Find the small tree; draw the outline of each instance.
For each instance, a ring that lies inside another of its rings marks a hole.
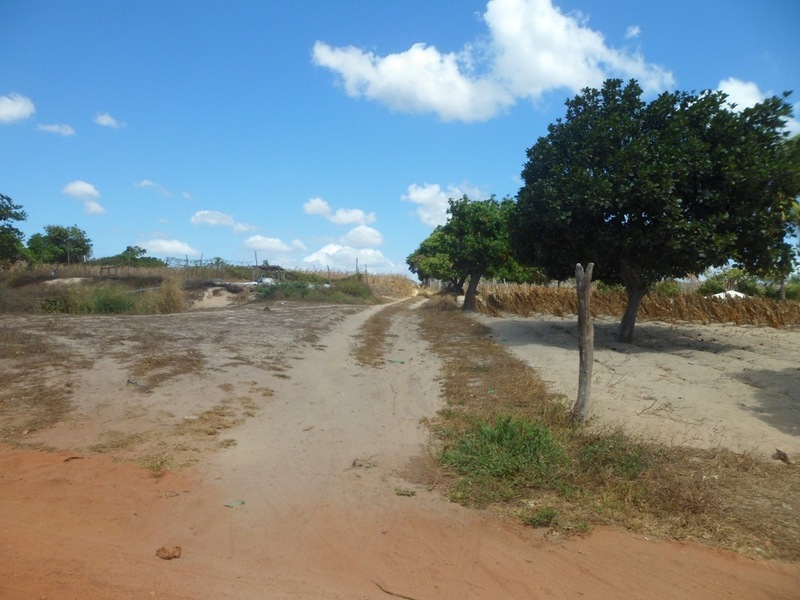
[[[434,230],[406,260],[411,272],[417,275],[420,282],[425,283],[431,280],[437,280],[444,283],[447,288],[453,290],[462,290],[467,277],[457,272],[453,266],[454,259],[451,255],[454,245],[442,226],[437,226]]]
[[[508,216],[513,207],[513,201],[506,199],[499,203],[494,197],[480,201],[472,201],[465,195],[459,200],[450,200],[448,209],[449,219],[443,228],[452,245],[450,254],[453,259],[453,267],[458,274],[469,279],[463,306],[464,310],[474,310],[478,284],[484,275],[491,275],[513,258],[508,229]]]
[[[28,240],[28,254],[34,262],[70,264],[76,262],[81,262],[85,259],[91,257],[92,247],[91,241],[87,236],[85,232],[76,226],[68,227],[50,225],[45,227],[45,234],[35,234]]]
[[[620,80],[608,80],[601,89],[587,89],[567,102],[566,117],[549,126],[547,135],[529,149],[513,223],[513,241],[521,258],[543,267],[551,278],[567,279],[578,262],[593,261],[595,277],[609,284],[624,283],[629,301],[619,329],[619,341],[631,342],[639,304],[652,284],[664,278],[697,273],[734,261],[749,273],[760,276],[769,273],[789,274],[793,255],[785,238],[792,230],[789,220],[800,186],[800,174],[785,139],[784,126],[792,110],[784,98],[773,97],[740,112],[731,109],[723,92],[664,93],[648,104],[641,99],[642,90],[634,80],[624,86]]]
[[[24,249],[23,240],[23,233],[13,225],[14,223],[26,220],[27,216],[21,205],[15,204],[9,196],[0,194],[0,263],[9,263],[18,260],[22,255]]]

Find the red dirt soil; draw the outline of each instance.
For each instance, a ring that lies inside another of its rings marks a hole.
[[[242,507],[225,508],[226,499],[216,487],[168,473],[159,478],[139,467],[99,457],[74,458],[72,453],[41,453],[3,448],[0,452],[0,485],[3,509],[0,518],[0,599],[123,598],[195,599],[200,598],[375,598],[408,597],[417,599],[450,598],[513,598],[682,599],[687,598],[796,599],[800,590],[800,567],[791,565],[764,563],[693,544],[656,541],[603,528],[584,538],[553,542],[529,529],[517,527],[450,505],[430,506],[400,502],[392,509],[369,513],[333,505],[294,509],[291,522],[273,523],[244,533],[238,523]],[[157,548],[182,545],[182,558],[168,561],[156,557]],[[267,535],[271,529],[282,536]]]
[[[154,321],[159,326],[175,323],[171,336],[203,331],[207,340],[217,322],[224,324],[207,353],[206,373],[161,384],[147,396],[125,382],[124,364],[87,369],[88,384],[75,375],[74,413],[56,428],[22,434],[63,450],[49,453],[0,445],[0,600],[160,598],[169,600],[344,599],[611,599],[796,600],[800,597],[800,565],[755,560],[696,544],[664,541],[601,527],[585,537],[563,539],[448,502],[436,492],[405,481],[396,474],[424,445],[426,433],[419,418],[435,413],[437,364],[415,333],[414,310],[398,314],[386,367],[372,370],[353,364],[348,351],[358,327],[374,309],[345,317],[315,343],[286,361],[286,373],[226,356],[236,350],[224,336],[254,336],[245,347],[250,353],[274,351],[257,345],[279,322],[296,323],[297,314],[275,307],[269,314],[248,310]],[[269,382],[275,396],[252,395],[254,416],[224,433],[237,441],[175,474],[168,472],[162,476],[111,455],[86,451],[103,430],[138,425],[154,430],[167,419],[181,420],[195,404],[221,393],[249,394],[251,378]],[[91,343],[109,356],[130,323],[141,330],[150,319],[106,320],[109,348],[99,338]],[[159,548],[181,548],[181,557],[166,561],[155,554]],[[82,320],[74,320],[76,330],[90,331]],[[82,445],[64,442],[84,436]],[[160,408],[173,407],[172,417]]]

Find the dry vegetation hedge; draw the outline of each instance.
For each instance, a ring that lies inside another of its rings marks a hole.
[[[800,326],[800,303],[793,301],[780,302],[764,298],[708,298],[696,293],[686,293],[674,296],[652,293],[645,297],[639,306],[638,320],[657,320],[666,322],[733,323],[737,325],[767,326],[777,328]],[[477,302],[478,309],[486,314],[497,316],[502,313],[530,316],[537,313],[564,316],[577,314],[577,294],[573,287],[554,287],[531,285],[490,284],[481,286]],[[619,318],[623,315],[627,301],[626,292],[593,288],[591,299],[591,310],[594,317],[601,316]]]

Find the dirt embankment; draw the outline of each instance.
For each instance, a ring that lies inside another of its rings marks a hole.
[[[385,365],[379,368],[358,366],[350,351],[361,324],[381,307],[364,309],[283,304],[265,309],[249,306],[160,317],[0,317],[8,351],[0,361],[0,433],[2,441],[57,450],[49,453],[3,446],[0,459],[0,598],[166,598],[170,599],[353,598],[689,598],[794,599],[800,586],[800,566],[756,561],[689,543],[664,542],[602,528],[583,538],[555,542],[536,530],[503,522],[447,502],[434,491],[406,482],[397,473],[427,446],[427,431],[419,421],[439,409],[439,362],[418,335],[415,303],[393,314]],[[165,561],[155,554],[160,547],[181,549],[180,558]],[[653,374],[635,370],[647,383]],[[161,469],[180,467],[179,476]]]

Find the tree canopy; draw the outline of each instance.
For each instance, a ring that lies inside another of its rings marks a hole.
[[[523,267],[514,258],[509,237],[508,220],[514,205],[510,198],[498,202],[494,197],[484,200],[472,200],[465,195],[460,200],[449,199],[448,222],[436,228],[432,233],[407,260],[410,269],[423,281],[432,278],[446,282],[451,288],[462,289],[465,282],[469,282],[465,295],[464,308],[468,310],[473,309],[478,284],[483,276],[497,276],[516,281],[526,281],[535,277],[537,273],[534,269]]]
[[[19,229],[14,226],[15,223],[26,220],[27,216],[21,205],[15,204],[10,197],[0,193],[0,263],[5,263],[12,262],[20,258],[23,252],[24,247],[23,240],[24,235]]]
[[[417,275],[420,281],[425,283],[431,280],[437,280],[443,282],[448,289],[462,289],[467,277],[461,274],[455,270],[451,252],[454,247],[453,241],[444,227],[439,225],[434,230],[406,260],[411,272]]]
[[[100,262],[108,265],[125,266],[150,267],[156,267],[165,266],[164,261],[154,257],[150,257],[146,256],[146,250],[139,246],[127,246],[125,250],[119,254],[112,256],[95,259],[95,262]]]
[[[30,259],[36,262],[69,264],[79,262],[92,256],[92,243],[84,231],[75,226],[68,227],[53,225],[45,226],[45,234],[33,234],[29,239],[27,247]]]
[[[791,231],[790,214],[800,187],[800,177],[783,129],[792,109],[784,98],[773,97],[741,112],[730,106],[723,92],[667,92],[648,103],[643,100],[641,87],[634,81],[607,80],[601,89],[587,89],[566,103],[567,110],[529,150],[512,223],[512,240],[520,258],[543,268],[550,278],[568,279],[578,263],[594,262],[594,277],[608,283],[624,283],[628,294],[628,306],[620,327],[620,341],[631,341],[639,303],[651,284],[668,277],[680,277],[733,261],[751,273],[789,273],[794,253],[785,238]]]

